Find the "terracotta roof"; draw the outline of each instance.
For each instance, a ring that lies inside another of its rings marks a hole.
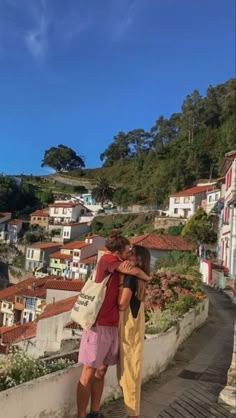
[[[67,279],[63,279],[65,280],[48,280],[44,287],[46,289],[56,289],[61,290],[76,291],[80,292],[83,286],[84,286],[84,282],[78,279],[72,279],[74,280]]]
[[[97,258],[97,254],[94,255],[89,257],[88,257],[79,261],[79,262],[84,264],[88,264],[96,260]]]
[[[54,253],[53,253],[49,255],[49,258],[56,258],[62,260],[68,259],[72,259],[72,255],[68,254],[63,254],[59,251]]]
[[[197,186],[184,190],[174,193],[171,194],[170,197],[185,196],[190,196],[207,191],[213,190],[214,188],[214,186],[210,185],[206,185],[204,186]]]
[[[19,293],[24,289],[31,288],[32,283],[36,281],[35,277],[33,278],[28,278],[15,285],[11,286],[0,291],[0,300],[2,300],[10,296],[11,296],[15,295]]]
[[[86,237],[87,239],[91,238],[100,237],[100,235],[96,234],[90,234],[92,235],[87,235]]]
[[[90,244],[89,244],[84,241],[73,241],[69,243],[62,246],[61,249],[79,249],[84,247],[87,246],[92,245]]]
[[[35,277],[28,278],[20,282],[19,283],[4,289],[0,291],[0,300],[5,300],[12,301],[11,297],[17,295],[23,295],[28,292],[26,290],[35,291],[35,298],[37,293],[40,295],[40,288],[42,288],[48,280],[57,280],[62,279],[62,276],[58,276],[50,275],[38,279]]]
[[[135,237],[131,237],[130,241],[133,246],[134,244],[141,245],[149,249],[166,250],[187,251],[191,251],[193,248],[192,244],[189,243],[185,241],[182,237],[157,234],[152,233],[148,233]]]
[[[0,218],[3,217],[5,217],[10,215],[13,213],[7,212],[0,212]]]
[[[35,216],[48,217],[49,215],[49,209],[45,209],[47,208],[43,209],[37,210],[36,211],[30,214],[30,216]]]
[[[7,225],[8,224],[16,225],[19,224],[23,222],[21,219],[9,219],[11,220],[7,221]]]
[[[37,289],[27,289],[22,291],[22,295],[28,297],[33,297],[43,299],[47,298],[46,297],[46,292],[44,288],[39,288]]]
[[[76,206],[80,206],[82,205],[78,202],[74,203],[76,202],[55,202],[57,203],[50,204],[49,207],[67,208],[76,207]]]
[[[43,313],[38,316],[37,321],[53,316],[66,312],[71,310],[77,299],[77,296],[74,296],[69,298],[58,301],[57,302],[46,305],[45,309],[44,309]]]
[[[36,248],[43,249],[56,247],[60,248],[61,246],[60,244],[53,242],[37,242],[39,243],[35,243],[27,246],[27,248]]]
[[[36,323],[34,322],[29,322],[24,324],[16,325],[9,327],[5,327],[5,329],[1,329],[2,341],[4,343],[15,343],[20,341],[26,339],[32,338],[36,336]]]

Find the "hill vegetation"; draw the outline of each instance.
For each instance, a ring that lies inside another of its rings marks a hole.
[[[115,203],[126,205],[132,203],[155,203],[162,205],[169,194],[194,185],[198,179],[208,179],[217,178],[220,174],[220,165],[225,153],[236,147],[236,124],[235,115],[236,93],[236,79],[231,79],[214,87],[210,85],[204,98],[195,90],[184,99],[180,112],[172,114],[169,118],[159,117],[148,132],[140,127],[128,132],[119,132],[114,137],[111,143],[100,156],[103,166],[98,169],[87,169],[72,172],[66,175],[90,179],[93,184],[100,177],[105,177],[117,188],[114,197]]]

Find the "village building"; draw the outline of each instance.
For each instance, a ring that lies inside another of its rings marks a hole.
[[[33,226],[38,226],[46,230],[48,230],[49,222],[49,208],[45,208],[43,209],[37,210],[34,212],[30,214],[30,225]]]
[[[221,213],[218,240],[218,257],[222,265],[228,272],[230,277],[236,279],[236,149],[226,154],[221,168],[222,172],[225,176],[225,184],[222,185],[222,193],[224,205]]]
[[[49,264],[49,255],[54,252],[58,250],[61,247],[60,244],[53,242],[40,242],[38,243],[30,244],[26,249],[25,265],[25,269],[28,271],[35,271],[40,268],[44,267],[46,268]]]
[[[20,219],[12,219],[12,213],[8,212],[3,212],[5,213],[0,213],[0,241],[2,241],[8,244],[14,243],[13,244],[17,243],[18,239],[18,235],[22,228],[23,221]]]

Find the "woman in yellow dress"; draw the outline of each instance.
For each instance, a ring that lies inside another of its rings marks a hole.
[[[144,309],[145,287],[145,283],[134,276],[126,275],[121,277],[120,288],[118,303],[120,312],[119,335],[119,348],[120,352],[118,368],[118,380],[123,392],[125,407],[128,418],[138,418],[140,411],[141,385],[144,341],[145,324]],[[146,274],[150,275],[150,254],[148,250],[141,246],[135,245],[132,249],[130,259],[134,264],[142,269]]]

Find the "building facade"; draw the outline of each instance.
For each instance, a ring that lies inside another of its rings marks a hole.
[[[222,187],[222,193],[224,201],[224,206],[221,212],[220,221],[218,243],[218,257],[221,263],[229,273],[230,277],[236,279],[236,150],[226,153],[222,166],[222,173],[225,174],[225,183]]]

